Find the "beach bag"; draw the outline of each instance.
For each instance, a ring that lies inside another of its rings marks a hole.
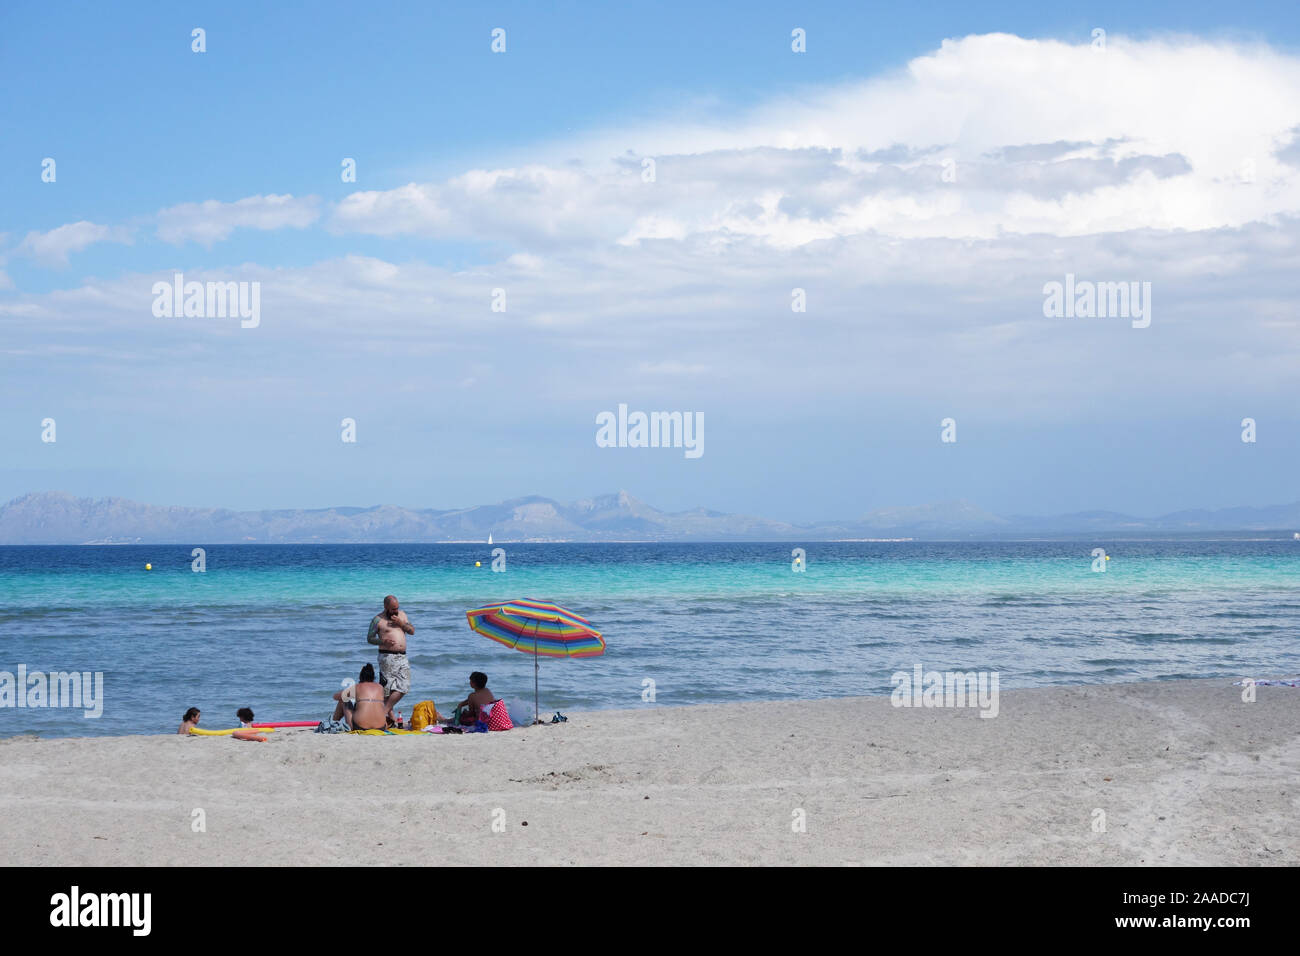
[[[500,699],[492,703],[487,719],[487,726],[490,731],[502,731],[512,729],[514,726],[508,713],[505,702]]]
[[[422,731],[425,727],[438,724],[439,716],[433,701],[426,700],[417,704],[412,711],[410,722],[410,729],[416,731]]]

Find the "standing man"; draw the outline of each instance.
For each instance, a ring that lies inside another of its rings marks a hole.
[[[400,609],[398,599],[392,595],[384,597],[384,610],[372,619],[367,638],[369,643],[378,645],[379,669],[386,695],[386,715],[390,720],[394,707],[410,689],[411,674],[407,653],[406,637],[413,634],[415,629]]]

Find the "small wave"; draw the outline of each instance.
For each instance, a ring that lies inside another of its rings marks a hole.
[[[1240,643],[1239,638],[1191,635],[1163,632],[1152,632],[1150,633],[1120,634],[1115,636],[1119,639],[1141,644],[1170,643],[1181,643],[1227,645],[1234,645]]]
[[[1001,595],[988,598],[978,606],[985,607],[1000,607],[1009,606],[1032,608],[1061,607],[1064,602],[1059,601],[1043,600],[1037,597]]]

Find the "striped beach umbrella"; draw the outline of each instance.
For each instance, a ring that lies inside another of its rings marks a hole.
[[[539,661],[542,656],[556,658],[576,658],[597,656],[605,653],[605,641],[586,619],[556,604],[527,599],[497,602],[465,612],[471,629],[492,640],[521,652],[533,655],[535,663],[535,719],[540,723],[540,712],[538,708]]]

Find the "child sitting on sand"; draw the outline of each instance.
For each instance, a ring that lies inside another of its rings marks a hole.
[[[473,690],[469,696],[457,706],[454,712],[454,718],[461,726],[473,726],[479,721],[482,708],[496,700],[495,696],[487,687],[487,677],[484,673],[475,671],[470,675],[469,681]]]
[[[183,720],[177,731],[177,734],[184,735],[188,735],[191,727],[197,726],[200,718],[200,710],[195,707],[191,707],[184,713]]]
[[[237,717],[241,722],[241,727],[251,727],[254,719],[254,713],[249,707],[242,707],[237,712]]]

